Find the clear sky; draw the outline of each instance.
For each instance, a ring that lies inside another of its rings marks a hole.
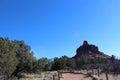
[[[66,55],[70,57],[74,56],[76,52],[76,49],[82,44],[84,40],[87,40],[90,44],[94,44],[98,46],[100,51],[101,51],[109,55],[113,54],[119,57],[120,55],[120,0],[0,0],[0,36],[3,37],[8,37],[12,40],[16,39],[19,40],[23,40],[27,43],[26,44],[30,45],[35,54],[36,58],[46,57],[50,58],[64,56],[62,55]]]

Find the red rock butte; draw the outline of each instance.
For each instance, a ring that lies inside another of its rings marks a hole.
[[[104,52],[99,51],[99,49],[96,45],[90,44],[86,41],[85,42],[84,40],[83,45],[81,45],[78,49],[77,47],[76,54],[73,58],[78,58],[82,55],[86,55],[90,58],[92,59],[100,57],[100,58],[111,59],[111,56],[107,56],[109,55],[102,53]]]

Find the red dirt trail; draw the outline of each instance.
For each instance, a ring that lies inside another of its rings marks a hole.
[[[64,77],[60,80],[92,80],[94,79],[86,75],[82,74],[78,74],[66,73],[62,73],[62,77]]]

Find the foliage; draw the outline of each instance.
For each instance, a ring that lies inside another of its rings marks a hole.
[[[52,67],[53,63],[52,59],[48,59],[47,61],[47,65],[46,63],[44,70],[46,71],[50,71]]]
[[[30,46],[27,45],[23,42],[25,41],[19,41],[15,40],[11,42],[14,43],[17,49],[16,54],[16,58],[17,58],[19,62],[17,66],[16,65],[16,69],[13,74],[14,75],[16,76],[19,72],[32,72],[33,67],[33,63],[37,60],[36,59],[33,55],[34,54],[31,50]]]
[[[5,76],[9,77],[13,75],[15,75],[16,77],[17,73],[24,71],[29,72],[31,72],[33,68],[33,64],[36,60],[34,56],[33,57],[33,53],[30,49],[30,46],[27,45],[23,42],[25,41],[21,41],[13,40],[15,41],[10,40],[7,38],[0,38],[0,75],[7,75]]]
[[[52,66],[52,70],[56,70],[67,69],[73,69],[74,68],[76,64],[75,65],[75,60],[70,58],[66,56],[61,56],[63,57],[57,58],[58,57],[54,58],[54,62]]]
[[[46,65],[48,60],[47,58],[41,58],[37,60],[35,64],[34,70],[35,72],[39,72],[44,71]]]
[[[66,64],[67,68],[70,69],[75,69],[76,65],[75,59],[69,58]]]
[[[0,74],[2,75],[6,75],[8,77],[12,76],[11,75],[14,71],[15,70],[18,63],[18,61],[16,55],[16,48],[14,44],[7,38],[0,38]]]
[[[87,56],[88,55],[81,55],[81,57],[75,59],[76,63],[76,68],[79,69],[82,65],[87,64],[88,64],[90,60],[89,59]]]

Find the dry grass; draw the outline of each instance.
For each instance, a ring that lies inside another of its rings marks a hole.
[[[55,79],[58,80],[58,72],[56,71],[52,71],[54,72],[42,72],[39,74],[28,74],[24,73],[24,76],[18,80],[53,80],[53,75]]]
[[[106,74],[104,73],[100,73],[100,74],[99,78],[96,70],[95,69],[93,73],[93,71],[82,70],[80,71],[72,71],[72,73],[66,72],[67,73],[62,73],[62,78],[60,80],[107,80],[106,78]],[[54,72],[44,72],[37,74],[23,74],[24,76],[18,80],[53,80],[53,76],[54,78],[54,80],[59,80],[59,78],[58,72],[56,71],[52,71]],[[108,80],[116,80],[120,80],[120,75],[118,75],[108,74]]]

